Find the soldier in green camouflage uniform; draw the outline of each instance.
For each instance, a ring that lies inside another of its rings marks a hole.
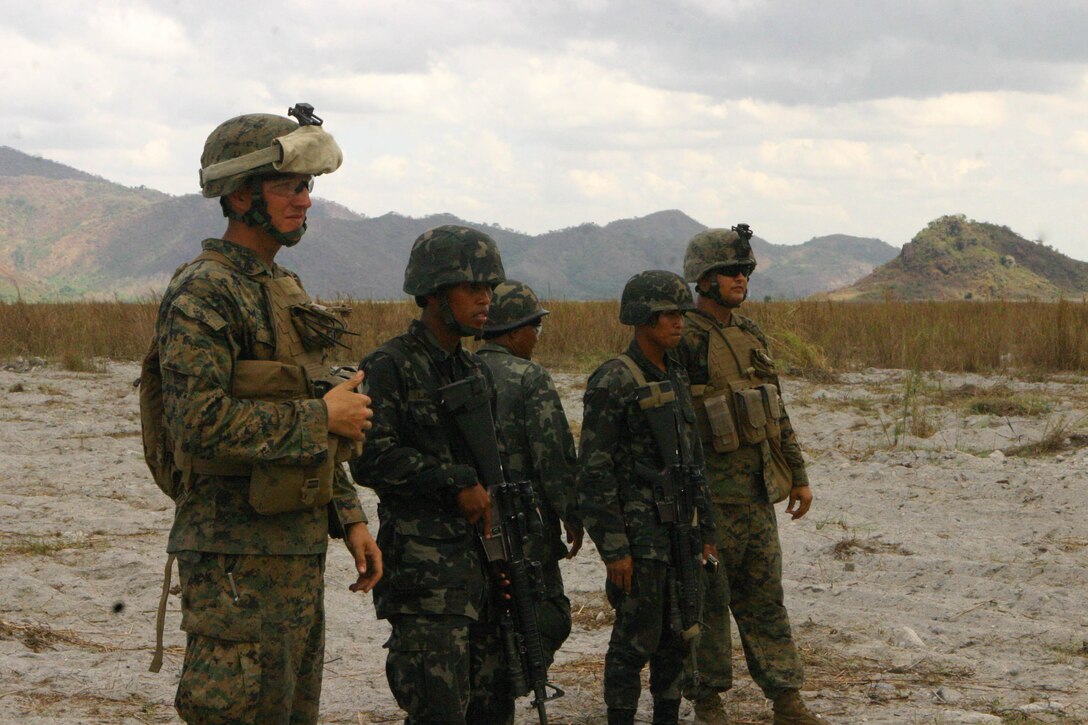
[[[547,371],[531,360],[544,318],[550,312],[543,308],[533,290],[521,282],[508,280],[497,287],[483,335],[485,342],[476,353],[486,363],[494,378],[498,397],[498,423],[506,445],[508,478],[513,481],[529,480],[539,498],[544,537],[530,541],[532,559],[542,563],[545,597],[538,605],[541,633],[549,661],[569,635],[571,627],[570,603],[565,594],[558,560],[573,557],[581,547],[583,531],[578,515],[574,480],[576,460],[574,442],[559,396]],[[570,551],[564,546],[560,526],[561,520],[566,530]]]
[[[405,273],[404,292],[413,296],[423,312],[406,333],[385,343],[362,361],[373,397],[374,423],[364,454],[350,464],[357,482],[374,489],[380,498],[378,540],[383,549],[386,576],[374,591],[377,617],[391,621],[386,670],[389,685],[400,707],[408,713],[405,723],[510,723],[513,718],[513,700],[481,546],[477,540],[479,523],[490,529],[490,498],[480,479],[464,440],[451,417],[443,411],[438,388],[473,375],[483,375],[493,399],[493,387],[487,367],[461,345],[461,337],[479,334],[486,321],[493,288],[505,279],[501,259],[493,240],[477,230],[451,225],[428,230],[415,241]]]
[[[716,724],[728,722],[719,694],[732,686],[730,609],[738,627],[750,674],[774,706],[775,725],[823,723],[805,707],[798,693],[804,681],[802,664],[792,638],[781,581],[781,552],[773,503],[790,498],[786,512],[798,519],[808,511],[812,498],[801,450],[780,396],[780,383],[763,334],[753,321],[735,312],[747,296],[747,282],[756,264],[749,240],[752,233],[746,224],[729,229],[711,229],[697,234],[688,245],[684,266],[686,281],[697,283],[697,310],[688,313],[688,320],[678,352],[690,378],[706,460],[708,481],[716,518],[723,559],[723,569],[709,579],[699,657],[704,678],[699,688],[687,694],[695,701],[696,723]]]
[[[677,432],[681,458],[701,468],[702,457],[685,373],[670,351],[679,343],[683,322],[682,311],[693,308],[691,293],[683,280],[671,272],[651,271],[632,276],[625,287],[621,303],[620,322],[635,325],[634,338],[623,357],[606,362],[590,376],[585,395],[579,458],[580,507],[585,525],[608,569],[606,592],[617,614],[605,662],[604,689],[609,725],[633,723],[641,688],[640,671],[650,662],[650,688],[654,701],[653,723],[677,723],[681,694],[689,675],[688,646],[669,622],[670,526],[659,521],[653,484],[641,470],[656,474],[666,466],[636,392],[646,382],[669,381],[677,396],[670,404]],[[713,520],[701,475],[695,499],[704,558],[714,553]]]
[[[291,290],[293,304],[314,313],[294,274],[272,262],[277,250],[302,238],[313,175],[333,171],[339,164],[339,147],[316,125],[303,127],[286,117],[255,113],[225,121],[209,137],[201,160],[203,196],[219,198],[228,223],[224,238],[204,240],[204,253],[174,277],[162,300],[156,326],[166,430],[175,447],[180,487],[168,551],[178,559],[182,596],[182,628],[187,634],[186,655],[176,697],[177,713],[189,723],[317,723],[324,648],[323,574],[328,536],[344,537],[360,574],[352,588],[368,590],[381,575],[381,560],[353,486],[342,469],[329,461],[336,436],[361,442],[370,423],[369,398],[354,391],[362,376],[333,388],[321,399],[313,397],[312,374],[320,372],[324,342],[304,337],[265,300],[285,299],[278,290]],[[332,494],[275,514],[259,514],[250,501],[264,497],[263,481],[302,481],[296,475],[322,468]],[[291,394],[243,378],[240,371],[266,366],[291,377]],[[309,150],[299,155],[296,143],[301,129]],[[296,151],[283,154],[279,144]]]

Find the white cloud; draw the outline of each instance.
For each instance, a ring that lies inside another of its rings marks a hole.
[[[107,52],[135,61],[173,59],[181,59],[192,53],[193,49],[182,26],[172,18],[146,7],[126,2],[96,2],[91,8],[87,23],[87,40]]]
[[[282,112],[295,101],[312,102],[346,152],[344,168],[321,181],[320,194],[367,214],[450,212],[534,232],[679,208],[706,224],[750,223],[771,242],[800,242],[818,234],[841,232],[904,242],[938,214],[958,213],[1028,231],[1045,230],[1052,244],[1088,259],[1085,163],[1088,143],[1088,11],[1045,4],[1021,18],[1006,4],[829,0],[823,4],[695,0],[576,0],[534,5],[483,0],[423,0],[395,5],[329,0],[317,11],[305,0],[267,0],[255,22],[255,3],[111,1],[84,6],[46,0],[13,7],[0,31],[6,58],[0,76],[11,109],[0,142],[127,184],[191,194],[203,139],[222,119],[248,111]]]

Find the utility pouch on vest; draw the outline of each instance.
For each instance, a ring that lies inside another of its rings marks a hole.
[[[767,418],[763,402],[763,396],[759,388],[748,388],[750,389],[739,390],[734,393],[740,437],[745,444],[754,445],[763,442],[767,437]]]
[[[776,385],[769,383],[761,385],[756,388],[761,391],[765,413],[767,420],[767,437],[772,440],[780,438],[781,432],[781,410],[779,393]]]
[[[310,466],[265,463],[255,464],[250,475],[249,502],[258,513],[268,515],[322,506],[331,501],[333,476],[337,458],[338,436],[328,436],[328,455],[322,463]],[[232,396],[241,399],[256,399],[267,401],[304,399],[309,397],[309,384],[303,367],[274,361],[258,360],[236,361],[232,385]]]
[[[730,393],[726,391],[720,394],[705,398],[702,402],[706,413],[707,423],[710,434],[709,440],[715,452],[722,453],[733,452],[739,448],[740,443],[732,412],[728,404]]]
[[[259,464],[254,466],[250,477],[249,503],[260,514],[269,515],[323,506],[331,500],[335,461],[336,436],[329,436],[329,454],[322,464],[314,466]]]

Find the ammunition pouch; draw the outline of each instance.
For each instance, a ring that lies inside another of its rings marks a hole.
[[[697,426],[704,443],[710,444],[716,453],[728,453],[739,449],[740,441],[730,403],[730,394],[728,390],[706,395],[706,385],[691,385],[694,400]]]
[[[750,388],[736,391],[734,397],[738,422],[738,432],[743,443],[750,445],[758,445],[767,439],[767,417],[762,394],[758,388]]]

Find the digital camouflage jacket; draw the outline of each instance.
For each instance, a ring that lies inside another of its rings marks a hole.
[[[240,271],[210,260],[189,264],[170,284],[160,305],[156,326],[161,362],[164,415],[171,437],[195,458],[231,464],[275,463],[309,465],[321,462],[328,454],[327,412],[323,401],[316,399],[278,401],[242,400],[231,397],[232,371],[237,360],[271,360],[275,350],[275,339],[260,277],[294,275],[278,265],[267,267],[247,249],[221,239],[207,239],[202,248],[224,254]],[[289,555],[325,552],[331,523],[334,531],[350,523],[366,521],[355,490],[341,468],[336,470],[332,502],[327,506],[267,516],[260,515],[248,504],[249,476],[195,475],[190,487],[179,496],[168,547],[169,552],[189,550],[239,554]]]
[[[363,454],[349,464],[357,483],[374,489],[378,495],[380,525],[377,540],[383,554],[384,575],[374,592],[378,618],[400,615],[459,615],[475,620],[482,614],[487,587],[481,547],[477,540],[477,530],[464,519],[456,506],[457,493],[479,482],[472,460],[454,423],[443,413],[436,391],[440,387],[474,374],[484,374],[492,391],[489,371],[474,355],[459,346],[452,354],[443,350],[421,321],[413,321],[408,332],[385,343],[362,361],[374,413]]]
[[[603,560],[609,562],[628,557],[669,561],[669,526],[659,522],[652,489],[636,472],[636,463],[662,472],[664,463],[644,412],[640,409],[636,396],[637,384],[631,373],[619,359],[613,359],[603,364],[590,376],[583,401],[584,411],[580,441],[578,481],[582,519]],[[714,542],[714,527],[705,481],[701,474],[703,456],[697,433],[687,377],[679,363],[666,354],[667,371],[663,372],[645,358],[636,342],[632,341],[625,353],[637,364],[649,382],[670,380],[677,394],[678,442],[688,449],[688,456],[700,469],[694,499],[704,544]]]
[[[486,363],[494,378],[498,400],[496,421],[506,445],[507,459],[507,475],[511,481],[530,480],[540,501],[546,551],[536,554],[542,562],[558,561],[566,555],[559,519],[572,523],[578,522],[575,481],[576,459],[574,442],[561,401],[548,372],[538,364],[515,355],[500,344],[486,343],[477,350],[478,356]]]
[[[727,453],[718,453],[704,444],[708,482],[713,500],[718,503],[749,503],[767,500],[767,494],[758,476],[763,474],[763,459],[759,446],[741,445],[737,450]],[[685,325],[681,342],[675,351],[693,386],[705,385],[711,377],[708,362],[709,333],[690,323]],[[782,453],[793,476],[793,485],[807,485],[808,481],[801,449],[783,404],[780,413],[780,437]],[[758,341],[758,347],[767,352],[767,338],[753,320],[733,312],[730,324]],[[773,383],[781,390],[777,372],[769,355],[764,355],[765,365],[752,367],[756,381]],[[719,329],[725,327],[708,313],[697,310],[686,313],[689,317],[697,315]]]

